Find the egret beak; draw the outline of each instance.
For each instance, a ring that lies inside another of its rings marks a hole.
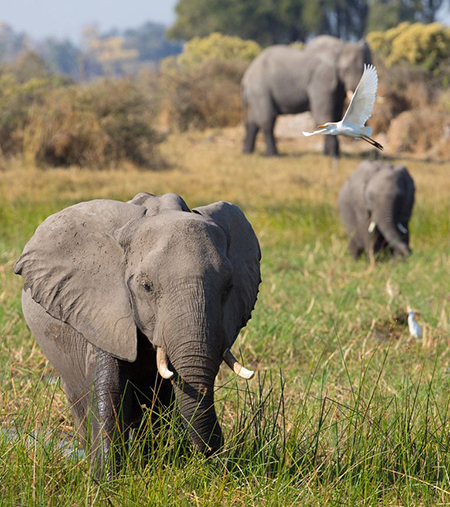
[[[325,125],[321,125],[317,126],[317,129],[325,129],[328,127]]]

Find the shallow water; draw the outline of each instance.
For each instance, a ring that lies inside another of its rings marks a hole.
[[[5,440],[11,444],[17,444],[21,442],[28,446],[35,446],[36,442],[40,445],[62,452],[64,456],[77,461],[83,460],[86,456],[85,450],[79,447],[76,441],[69,434],[67,439],[58,440],[56,436],[50,432],[42,432],[34,431],[30,433],[20,432],[15,428],[4,426],[0,426],[0,440]]]

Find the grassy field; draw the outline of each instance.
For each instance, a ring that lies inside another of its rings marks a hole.
[[[413,506],[450,504],[450,165],[396,159],[408,166],[418,190],[411,228],[413,255],[405,262],[391,260],[371,266],[364,260],[353,262],[346,251],[346,238],[336,210],[336,193],[363,157],[355,154],[342,157],[337,170],[320,154],[300,151],[295,142],[284,142],[280,148],[287,155],[274,159],[239,154],[236,134],[214,132],[170,137],[160,148],[168,165],[159,172],[140,172],[131,168],[102,172],[73,169],[40,171],[11,162],[0,175],[0,447],[0,502],[1,506],[42,505],[177,506],[386,505]],[[35,343],[20,313],[21,279],[12,274],[12,265],[38,224],[50,214],[76,202],[97,198],[129,199],[139,191],[180,193],[191,207],[223,199],[237,203],[250,219],[260,240],[263,255],[261,292],[252,319],[233,347],[241,352],[245,364],[257,368],[258,376],[248,383],[238,380],[223,367],[216,382],[217,407],[228,444],[219,456],[209,460],[191,452],[178,425],[170,425],[155,440],[154,459],[145,466],[140,465],[138,445],[133,446],[123,474],[109,484],[91,479],[87,460],[78,449],[66,400],[53,371]],[[420,341],[410,338],[406,322],[406,302],[419,311],[425,337]],[[394,289],[393,298],[386,290],[387,283]]]

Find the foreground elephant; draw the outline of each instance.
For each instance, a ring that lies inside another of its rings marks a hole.
[[[405,166],[394,167],[386,162],[375,162],[363,161],[345,182],[338,196],[338,208],[349,238],[349,251],[354,258],[359,257],[364,251],[370,256],[376,253],[387,249],[396,256],[405,256],[410,253],[408,224],[410,220],[414,203],[415,191],[414,181]]]
[[[277,116],[281,114],[295,114],[307,111],[311,111],[317,125],[327,122],[341,120],[346,93],[354,91],[362,75],[365,63],[371,63],[370,49],[365,42],[347,43],[329,35],[316,38],[301,51],[288,46],[278,45],[266,49],[250,64],[242,80],[242,97],[244,106],[247,110],[246,129],[243,152],[250,153],[254,151],[257,132],[262,129],[265,139],[267,156],[278,154],[274,135],[274,127]],[[326,136],[324,154],[332,156],[339,156],[339,144],[336,136]]]
[[[97,464],[104,470],[111,443],[119,439],[115,429],[119,425],[126,441],[129,428],[138,425],[143,416],[143,404],[152,405],[152,400],[166,407],[170,402],[173,390],[194,446],[208,455],[222,445],[223,438],[214,407],[214,381],[223,358],[247,379],[252,374],[236,363],[229,350],[242,327],[246,325],[256,301],[260,279],[260,248],[252,227],[238,207],[226,202],[219,202],[190,211],[182,198],[174,194],[159,196],[141,193],[127,203],[110,200],[96,200],[71,206],[50,217],[40,225],[13,268],[25,279],[22,303],[25,319],[47,358],[61,375],[63,386],[82,437],[92,439],[97,450]],[[87,416],[92,413],[91,434],[87,434]]]

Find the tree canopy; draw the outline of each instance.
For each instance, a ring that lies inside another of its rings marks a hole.
[[[403,21],[418,21],[426,23],[434,21],[438,10],[446,3],[450,4],[449,0],[226,0],[179,0],[176,8],[177,20],[167,33],[171,38],[188,40],[197,36],[203,37],[215,32],[221,32],[228,35],[236,35],[246,39],[252,39],[264,45],[297,41],[305,41],[308,37],[320,34],[329,34],[345,39],[360,38],[369,30],[389,29]]]

